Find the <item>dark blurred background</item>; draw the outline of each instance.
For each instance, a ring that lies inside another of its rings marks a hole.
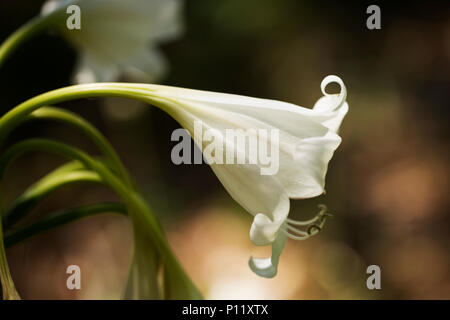
[[[291,216],[298,219],[313,217],[318,203],[326,203],[334,216],[318,236],[303,242],[289,241],[281,258],[279,276],[270,280],[256,277],[247,266],[248,256],[269,254],[269,248],[255,248],[248,237],[252,217],[231,199],[207,165],[173,165],[170,159],[171,133],[179,124],[158,109],[119,99],[93,99],[63,103],[63,107],[76,112],[95,124],[112,142],[143,194],[162,221],[175,251],[184,266],[207,298],[296,299],[415,299],[450,299],[449,161],[450,11],[442,2],[411,2],[380,3],[382,30],[368,30],[366,8],[371,3],[339,1],[258,0],[234,1],[191,0],[186,2],[184,10],[185,29],[182,37],[161,46],[171,65],[163,84],[282,100],[310,108],[321,95],[320,82],[326,75],[335,74],[343,79],[348,89],[349,112],[341,128],[342,143],[331,162],[327,176],[327,195],[312,199],[292,202]],[[8,250],[10,265],[19,292],[25,299],[118,299],[126,276],[132,242],[129,225],[124,217],[104,215],[86,219],[33,238]],[[62,38],[48,34],[34,38],[22,47],[0,70],[0,106],[2,114],[21,102],[40,93],[69,85],[77,54]],[[3,183],[4,197],[10,202],[31,183],[62,162],[60,158],[37,153],[20,159],[10,169]],[[77,185],[58,191],[37,207],[29,221],[56,209],[117,198],[109,190],[96,186]],[[36,122],[24,125],[10,136],[9,144],[27,137],[49,137],[71,143],[94,154],[99,152],[86,138],[70,128],[50,122]],[[0,0],[0,41],[39,12],[42,1]],[[82,271],[82,291],[66,290],[66,266],[78,264]],[[373,263],[381,267],[382,290],[366,289],[366,268]]]

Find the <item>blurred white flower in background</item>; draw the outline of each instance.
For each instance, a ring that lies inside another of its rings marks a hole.
[[[56,19],[58,29],[62,34],[79,52],[80,56],[74,76],[74,82],[79,83],[100,82],[117,80],[120,75],[130,76],[133,81],[148,82],[155,82],[165,74],[167,67],[167,62],[156,46],[163,41],[171,39],[180,34],[182,28],[181,23],[181,16],[182,2],[177,0],[50,0],[43,5],[42,12],[44,16],[58,9],[63,19]],[[81,8],[81,30],[68,30],[65,21],[70,15],[66,13],[66,7],[75,4]]]

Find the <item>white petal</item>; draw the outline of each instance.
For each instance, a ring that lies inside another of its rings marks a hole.
[[[277,180],[272,176],[264,176],[260,174],[259,166],[253,165],[230,165],[224,164],[220,165],[214,164],[210,166],[230,195],[236,201],[248,211],[255,216],[250,231],[250,238],[255,245],[267,245],[274,241],[280,227],[286,219],[288,214],[290,205],[288,196]]]
[[[251,107],[244,105],[218,106],[210,103],[187,100],[179,98],[176,93],[169,97],[177,100],[186,112],[194,114],[197,119],[203,121],[209,127],[220,131],[224,136],[226,129],[256,129],[279,130],[279,169],[275,176],[291,198],[308,198],[320,195],[324,192],[325,177],[329,161],[341,141],[340,137],[323,124],[317,121],[313,116],[291,112],[275,112],[271,118],[265,118],[264,114],[268,109],[261,110],[256,107],[250,113]],[[186,128],[192,127],[193,123],[187,123],[179,117],[174,116]],[[211,93],[206,93],[206,100],[210,101]],[[242,104],[249,100],[244,96]],[[172,92],[164,92],[163,96]],[[310,114],[313,110],[307,109]],[[158,95],[162,90],[158,89]],[[304,109],[299,107],[295,108]]]
[[[325,121],[335,118],[340,110],[342,104],[340,104],[341,98],[337,99],[332,99],[336,95],[328,95],[332,100],[328,99],[320,104],[324,108],[319,108],[309,109],[293,104],[275,100],[255,98],[231,94],[210,92],[182,88],[178,88],[163,86],[157,86],[158,94],[167,96],[173,98],[204,105],[211,109],[215,110],[220,109],[251,117],[278,128],[282,125],[283,130],[299,138],[314,136],[311,132],[322,131],[324,134],[327,129],[322,126]],[[339,97],[343,97],[342,93]]]
[[[73,76],[73,82],[76,83],[109,82],[118,77],[119,73],[117,69],[114,64],[110,64],[106,61],[97,61],[93,60],[87,55],[82,55],[79,59],[77,65],[76,70]]]
[[[347,93],[346,88],[343,82],[339,77],[335,76],[328,76],[323,79],[321,85],[321,89],[324,96],[317,101],[313,108],[316,112],[323,114],[329,114],[333,116],[322,120],[321,123],[328,128],[335,132],[337,132],[339,128],[344,117],[348,111],[348,105],[346,101]],[[328,94],[326,91],[326,86],[333,82],[339,83],[340,89],[340,94]]]
[[[50,14],[52,12],[58,9],[59,8],[61,8],[65,1],[59,0],[47,0],[43,5],[41,9],[41,14],[44,15]]]
[[[154,48],[153,49],[138,52],[135,56],[129,58],[126,62],[123,73],[125,74],[126,79],[135,82],[154,82],[162,78],[167,72],[168,68],[168,64],[166,58],[162,55],[158,49]]]
[[[280,227],[287,217],[290,205],[288,196],[283,187],[275,176],[265,175],[261,175],[260,167],[255,164],[218,164],[214,163],[207,158],[208,163],[220,181],[232,198],[251,214],[255,216],[250,232],[250,239],[257,245],[266,245],[274,241]],[[203,113],[201,118],[197,113],[195,115],[182,109],[175,107],[171,114],[182,126],[188,130],[199,148],[204,149],[204,147],[194,134],[194,120],[201,120],[203,124],[203,130],[212,129],[220,131],[221,126],[217,123],[211,123],[214,118]],[[227,119],[233,121],[239,121],[239,118]],[[221,114],[216,114],[216,116],[221,116]]]
[[[53,0],[45,3],[42,10],[44,15],[57,9],[62,13],[57,25],[62,33],[80,52],[82,57],[79,63],[80,69],[76,71],[75,79],[78,83],[87,82],[86,79],[97,81],[109,81],[116,80],[121,72],[127,72],[133,75],[139,75],[138,81],[157,81],[164,73],[166,66],[165,62],[159,53],[150,50],[156,43],[172,38],[179,34],[181,30],[181,12],[182,2],[178,0],[101,0],[57,1]],[[81,7],[81,30],[67,30],[64,22],[67,16],[65,9],[68,4],[75,4]]]
[[[286,236],[283,232],[279,232],[277,237],[272,244],[272,256],[268,258],[255,258],[251,257],[249,261],[249,265],[252,271],[258,275],[266,278],[270,278],[274,277],[277,273],[279,258],[284,247],[286,240]]]
[[[329,130],[326,134],[302,139],[301,138],[295,146],[293,154],[280,153],[280,168],[277,174],[278,178],[288,193],[290,198],[309,198],[317,196],[324,192],[325,178],[329,162],[334,152],[341,142],[341,138]]]

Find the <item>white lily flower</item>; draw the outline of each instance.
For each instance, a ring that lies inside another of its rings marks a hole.
[[[58,30],[81,52],[74,78],[74,82],[81,83],[111,81],[116,79],[123,73],[145,81],[154,81],[158,79],[165,73],[167,65],[165,58],[156,47],[157,43],[174,37],[180,33],[181,29],[180,11],[181,7],[181,0],[49,0],[44,5],[41,13],[45,16],[58,10],[61,18],[55,19]],[[66,12],[66,8],[71,5],[76,5],[80,7],[81,15],[81,30],[68,30],[65,21],[70,16]]]
[[[261,175],[261,163],[227,164],[219,164],[206,158],[214,172],[230,195],[254,217],[250,232],[250,238],[255,245],[265,245],[272,244],[272,257],[263,259],[259,258],[250,258],[249,264],[253,271],[264,278],[276,276],[278,260],[287,237],[295,239],[305,239],[319,231],[325,220],[326,213],[324,208],[314,219],[307,221],[295,221],[288,218],[290,207],[290,198],[299,199],[320,196],[324,191],[325,177],[329,161],[342,140],[336,133],[349,107],[346,101],[346,89],[341,79],[336,76],[328,76],[322,81],[321,88],[324,96],[319,99],[311,110],[293,104],[272,100],[261,99],[235,95],[153,85],[142,86],[151,90],[158,99],[164,100],[162,108],[187,129],[198,146],[204,151],[205,144],[195,133],[195,122],[200,120],[205,130],[209,129],[222,134],[226,147],[236,147],[232,141],[226,141],[226,129],[258,129],[279,130],[279,141],[272,141],[267,137],[270,143],[276,143],[279,148],[279,169],[274,175]],[[329,94],[324,90],[331,81],[338,83],[341,89],[339,94]],[[311,227],[307,232],[299,230],[299,226]],[[232,150],[236,155],[247,150]]]

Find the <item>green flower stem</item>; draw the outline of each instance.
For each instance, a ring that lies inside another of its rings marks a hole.
[[[17,230],[7,232],[17,220],[23,217],[39,203],[43,199],[56,190],[69,184],[88,182],[104,184],[104,182],[96,172],[86,170],[84,166],[79,161],[71,161],[61,166],[45,176],[31,186],[20,196],[13,203],[5,212],[3,216],[3,225],[6,232],[5,239],[11,238],[11,234],[27,234]],[[106,212],[108,208],[123,208],[122,204],[112,203],[110,207],[108,202],[106,206],[98,205],[92,205],[62,211],[51,215],[33,224],[39,225],[42,230],[55,227],[53,224],[60,221],[60,217],[65,216],[64,220],[66,224],[73,218],[84,217],[84,213],[92,212],[92,214]],[[57,221],[54,221],[54,217],[58,217]],[[106,210],[99,210],[104,207]],[[10,242],[6,247],[11,246]],[[115,212],[118,210],[111,210]]]
[[[134,225],[135,251],[130,269],[129,278],[124,293],[124,298],[129,299],[160,299],[162,296],[162,291],[157,282],[157,275],[160,269],[160,257],[153,245],[153,240],[148,236],[145,227]],[[28,213],[36,203],[46,196],[52,191],[69,183],[87,182],[98,182],[104,184],[97,174],[93,178],[85,173],[94,173],[88,170],[78,161],[72,161],[52,171],[24,192],[7,211],[11,217],[18,213],[21,217]],[[5,239],[5,246],[7,247],[39,232],[47,230],[86,216],[91,213],[94,214],[105,212],[107,208],[102,211],[100,206],[94,205],[90,208],[85,207],[78,209],[65,210],[60,214],[52,215],[22,229],[7,233]],[[4,229],[9,230],[6,224]]]
[[[51,13],[44,16],[38,16],[32,19],[14,32],[1,44],[0,49],[0,68],[9,56],[22,44],[32,37],[42,32],[51,26],[57,21],[61,19],[59,19],[62,9],[60,10],[56,10]]]
[[[92,171],[82,169],[74,171],[61,173],[57,171],[49,174],[30,187],[18,198],[14,202],[3,214],[3,225],[5,230],[9,230],[18,220],[22,218],[30,211],[44,198],[50,194],[50,193],[59,188],[69,184],[85,182],[96,183],[102,183],[103,181],[99,175]]]
[[[42,232],[64,225],[77,220],[97,214],[108,213],[116,213],[126,215],[127,211],[125,205],[118,203],[100,203],[98,204],[90,205],[74,208],[58,211],[47,216],[41,220],[14,231],[5,236],[4,241],[6,249],[7,248],[23,241]]]
[[[166,107],[174,102],[166,97],[158,96],[153,88],[161,88],[156,86],[144,86],[140,84],[112,83],[96,83],[68,87],[55,90],[37,96],[24,102],[13,109],[0,118],[0,145],[2,144],[8,133],[31,113],[41,107],[75,99],[110,96],[133,99],[149,103],[166,111],[172,115]],[[167,298],[176,299],[200,299],[201,295],[186,275],[173,254],[163,234],[158,222],[141,197],[136,192],[132,192],[103,166],[99,169],[105,170],[114,183],[113,189],[124,199],[125,203],[129,208],[130,215],[136,229],[146,225],[151,232],[155,245],[163,258],[165,284],[165,294]],[[90,166],[89,168],[95,171],[106,180],[100,172]],[[0,267],[6,265],[6,260],[0,261]],[[3,243],[0,243],[0,253],[4,250]],[[94,161],[95,166],[100,165]]]
[[[201,298],[201,296],[190,280],[186,275],[173,254],[161,230],[158,222],[144,201],[135,191],[131,190],[105,166],[100,162],[92,158],[83,152],[77,149],[58,142],[42,139],[31,139],[19,143],[13,146],[3,154],[0,164],[0,177],[3,176],[4,171],[10,162],[20,155],[26,152],[35,150],[53,153],[72,159],[80,161],[86,167],[98,173],[101,178],[121,197],[129,209],[129,213],[132,219],[135,224],[148,227],[151,232],[148,233],[156,247],[161,254],[162,259],[165,266],[169,266],[166,270],[172,274],[167,277],[168,281],[175,282],[171,286],[177,286],[180,290],[180,296],[173,296],[173,298]],[[0,251],[4,251],[3,241],[0,241]],[[10,279],[9,272],[3,280]]]
[[[0,48],[0,67],[13,52],[17,48],[24,42],[45,28],[46,24],[44,20],[38,17],[33,19],[18,29],[10,36],[4,41]]]
[[[105,184],[98,174],[91,171],[87,171],[83,164],[77,161],[71,161],[54,170],[48,174],[26,190],[14,203],[6,212],[7,223],[14,217],[20,218],[24,216],[41,200],[55,190],[68,184],[83,182],[91,182]],[[129,279],[124,293],[124,297],[130,299],[161,299],[161,289],[158,285],[156,276],[158,273],[160,259],[152,243],[153,239],[141,239],[142,235],[148,238],[144,229],[143,231],[136,229],[136,225],[134,225],[135,241],[135,245],[142,248],[136,248],[130,268]],[[6,247],[17,243],[40,232],[66,224],[77,219],[85,217],[89,215],[112,211],[118,211],[118,213],[126,213],[126,208],[121,204],[114,204],[114,206],[93,205],[72,209],[62,211],[43,218],[43,219],[19,229],[7,233],[4,240]],[[8,230],[8,225],[5,223],[5,229]]]
[[[106,157],[108,164],[122,179],[130,187],[134,188],[128,173],[114,149],[108,141],[96,128],[83,118],[73,113],[62,109],[50,107],[42,107],[29,114],[23,121],[39,119],[60,121],[78,129],[88,136],[93,141]],[[30,201],[25,202],[23,196],[18,199],[15,206],[6,212],[3,216],[3,220],[4,228],[7,229],[29,211],[25,207],[30,204],[34,206]],[[33,196],[30,200],[38,202],[40,200]],[[70,177],[65,177],[73,181],[74,176]],[[30,194],[26,195],[27,199],[30,195]],[[20,208],[26,209],[22,211]]]
[[[86,86],[75,86],[61,89],[42,94],[23,103],[0,118],[0,146],[9,132],[23,121],[34,111],[43,106],[60,102],[72,99],[99,96],[115,96],[139,99],[146,101],[143,94],[135,93],[128,89],[124,89],[117,85],[117,88],[113,85],[94,84]],[[139,212],[145,212],[144,215],[135,214],[149,226],[150,230],[154,230],[155,243],[159,245],[159,250],[164,252],[167,260],[173,260],[180,270],[179,274],[184,275],[183,271],[172,254],[164,238],[161,230],[155,218],[150,211],[146,208],[145,203],[137,196],[133,193],[128,192],[128,189],[113,175],[104,167],[95,162],[88,162],[98,167],[102,172],[107,175],[114,187],[113,187],[121,196],[125,197],[126,201]],[[3,228],[1,218],[0,221],[0,274],[3,296],[6,299],[19,299],[20,297],[16,290],[9,270],[3,240]],[[12,36],[7,40],[0,50],[0,66],[8,54],[24,40],[34,32],[37,31],[40,24],[39,20],[35,20]],[[185,281],[190,282],[186,276],[182,277]],[[74,157],[76,159],[79,154],[75,154]],[[85,158],[81,162],[86,163]],[[187,283],[188,288],[191,283]]]
[[[41,119],[59,121],[75,127],[81,131],[93,141],[106,157],[108,163],[127,185],[133,187],[131,179],[128,173],[114,149],[103,134],[94,127],[94,126],[84,119],[76,114],[66,110],[52,107],[43,107],[36,110],[29,115],[25,120]]]
[[[113,83],[95,83],[91,84],[86,84],[71,86],[55,90],[39,95],[24,102],[11,110],[0,119],[0,145],[2,144],[7,134],[22,121],[32,112],[46,105],[52,105],[66,101],[85,98],[100,97],[118,97],[139,100],[156,106],[164,109],[168,102],[167,98],[162,98],[154,95],[152,90],[149,89],[145,90],[141,88],[139,84]]]
[[[3,298],[7,300],[13,299],[15,300],[20,299],[20,297],[16,290],[15,286],[10,274],[9,269],[6,258],[3,241],[0,241],[0,277],[3,295]],[[69,172],[72,170],[83,168],[80,162],[72,162],[63,166],[62,166],[56,170],[54,170],[52,174],[47,176],[54,177],[64,174],[65,172]],[[3,236],[2,219],[0,219],[0,239],[3,240]]]
[[[1,226],[1,220],[0,223],[0,238],[2,241],[0,241],[0,276],[3,298],[5,300],[16,300],[20,299],[20,296],[15,288],[14,283],[10,274],[3,242],[3,233]]]

